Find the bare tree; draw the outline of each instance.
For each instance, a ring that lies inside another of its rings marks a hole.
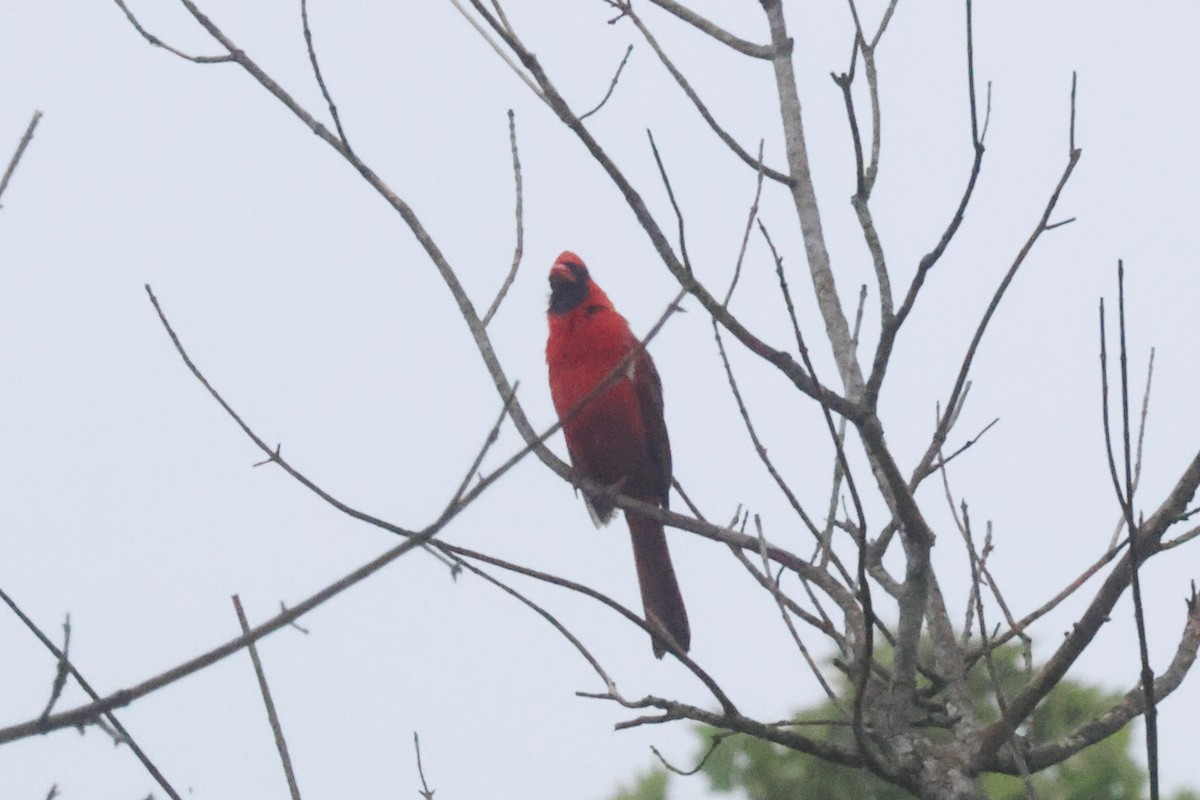
[[[710,541],[767,593],[814,676],[841,714],[829,726],[850,726],[853,745],[835,743],[787,720],[758,719],[738,708],[738,687],[722,683],[633,611],[592,587],[442,540],[440,534],[455,517],[528,454],[587,492],[608,490],[579,480],[546,443],[559,426],[538,429],[523,409],[514,380],[505,372],[488,327],[523,263],[523,191],[515,125],[509,121],[516,194],[516,245],[510,269],[493,296],[470,297],[457,268],[414,209],[353,147],[321,68],[305,2],[301,2],[304,42],[326,109],[306,109],[193,0],[180,1],[212,41],[212,53],[193,56],[158,39],[121,0],[114,0],[144,41],[196,64],[235,64],[339,155],[403,219],[451,294],[497,392],[499,415],[440,516],[415,531],[352,508],[302,474],[280,451],[250,428],[197,367],[151,291],[149,297],[188,368],[263,453],[265,459],[342,512],[403,538],[394,550],[253,629],[242,617],[243,635],[166,673],[91,703],[0,729],[0,743],[90,722],[252,643],[416,548],[495,584],[553,625],[593,668],[601,687],[585,696],[617,704],[633,714],[619,729],[692,719],[729,733],[757,737],[834,763],[864,769],[927,800],[983,798],[979,777],[990,771],[1026,777],[1061,762],[1145,713],[1152,796],[1157,797],[1154,708],[1181,684],[1200,647],[1200,607],[1192,590],[1173,661],[1156,674],[1150,669],[1144,634],[1140,638],[1143,669],[1137,686],[1107,712],[1054,741],[1036,741],[1024,727],[1034,711],[1078,660],[1127,590],[1138,593],[1138,569],[1146,560],[1190,542],[1200,529],[1185,525],[1200,478],[1199,451],[1164,495],[1141,503],[1136,497],[1150,379],[1140,417],[1131,411],[1123,282],[1119,294],[1120,427],[1109,427],[1107,373],[1103,398],[1113,484],[1122,512],[1118,534],[1092,567],[1065,586],[1044,588],[1045,604],[1018,619],[988,567],[993,531],[973,524],[968,504],[952,491],[948,467],[992,427],[958,433],[978,351],[1013,281],[1043,237],[1071,221],[1058,208],[1082,154],[1075,131],[1076,88],[1063,77],[1063,117],[1055,135],[1065,142],[1061,168],[978,320],[919,457],[909,461],[890,446],[879,398],[905,388],[890,372],[903,348],[906,323],[936,309],[917,302],[966,220],[985,161],[992,90],[976,80],[971,2],[965,4],[963,40],[972,158],[958,203],[936,239],[912,269],[895,264],[878,236],[872,201],[883,158],[881,94],[876,56],[900,3],[891,0],[876,20],[865,20],[852,0],[852,45],[846,71],[831,76],[844,101],[856,190],[850,199],[875,281],[857,292],[856,312],[830,256],[807,148],[794,42],[782,0],[760,0],[766,40],[751,42],[673,0],[648,0],[664,13],[654,29],[630,0],[607,0],[613,23],[634,30],[698,112],[697,124],[722,141],[756,181],[754,197],[736,228],[741,244],[726,283],[704,278],[688,252],[688,227],[709,222],[685,217],[654,137],[648,143],[672,211],[662,217],[642,196],[628,166],[612,157],[588,122],[621,87],[622,59],[599,103],[574,104],[497,0],[451,0],[502,61],[567,129],[607,176],[680,291],[642,342],[648,344],[686,296],[707,314],[741,420],[768,476],[796,515],[788,530],[771,531],[748,509],[726,524],[711,522],[677,485],[690,513],[666,510],[616,495],[614,504]],[[685,666],[712,698],[707,704],[651,695],[628,697],[579,633],[497,575],[521,575],[590,597],[646,632]],[[835,455],[827,508],[808,510],[771,456],[742,392],[728,348],[737,347],[778,373],[822,422]],[[675,64],[656,34],[703,34],[714,48],[766,63],[778,103],[784,162],[770,165],[763,146],[742,145],[719,121],[685,71]],[[996,681],[994,717],[982,718],[968,696],[967,678],[975,670],[992,671],[991,652],[1016,638],[1028,643],[1031,627],[1107,569],[1071,630],[1018,693],[1006,696]],[[771,342],[758,313],[735,312],[733,300],[753,241],[760,241],[776,280],[791,342]],[[797,312],[798,278],[788,273],[780,229],[771,230],[759,210],[767,196],[790,205],[787,225],[799,234],[820,325]],[[972,586],[963,624],[954,619],[932,558],[940,531],[943,546],[962,539]],[[479,471],[506,420],[520,433],[525,446],[485,475]],[[829,650],[854,691],[836,692],[813,652]],[[930,507],[948,502],[958,530],[937,530]],[[294,794],[298,796],[277,718],[271,715]],[[793,528],[811,537],[808,556],[801,553]],[[943,493],[917,492],[931,478],[942,483]],[[252,652],[269,708],[270,700],[258,654]],[[1101,361],[1107,370],[1107,349],[1101,313]],[[828,350],[836,374],[819,374]]]

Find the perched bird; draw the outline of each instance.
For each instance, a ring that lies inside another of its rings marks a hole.
[[[575,473],[610,488],[613,492],[666,508],[671,481],[671,452],[664,419],[661,381],[650,355],[643,349],[631,358],[621,375],[600,393],[587,400],[589,394],[639,348],[639,341],[601,288],[595,284],[581,258],[568,250],[560,255],[550,271],[549,331],[546,352],[551,393]],[[661,522],[627,510],[626,518],[631,534],[635,562],[647,621],[686,652],[690,643],[689,624]],[[585,492],[584,500],[596,526],[608,523],[615,509],[609,496]],[[655,656],[661,658],[666,650],[657,640],[652,642]]]

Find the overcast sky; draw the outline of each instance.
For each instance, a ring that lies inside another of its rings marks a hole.
[[[449,293],[401,220],[350,167],[236,65],[192,65],[144,42],[112,1],[36,0],[0,10],[0,157],[6,164],[35,108],[45,113],[0,209],[0,586],[56,639],[69,612],[73,661],[102,693],[129,686],[237,634],[231,594],[260,622],[395,544],[395,537],[347,518],[270,466],[181,364],[145,296],[150,282],[197,364],[253,428],[317,483],[346,503],[413,529],[432,522],[455,489],[498,411],[500,402]],[[1055,218],[1077,220],[1044,236],[1004,301],[976,362],[974,388],[952,445],[1001,420],[950,472],[974,519],[994,523],[993,570],[1017,615],[1033,610],[1104,552],[1116,520],[1100,425],[1096,304],[1115,297],[1115,261],[1126,259],[1134,391],[1140,396],[1150,346],[1158,348],[1139,508],[1152,512],[1200,443],[1196,377],[1200,182],[1194,6],[1038,1],[976,4],[979,94],[993,83],[987,155],[975,202],[901,338],[880,413],[904,469],[918,460],[976,322],[1067,163],[1071,71],[1079,72],[1076,139],[1084,154]],[[453,579],[436,560],[417,552],[331,602],[260,646],[305,797],[406,797],[420,788],[410,739],[419,731],[426,775],[439,798],[564,797],[599,800],[653,761],[649,746],[690,767],[697,743],[685,724],[612,732],[631,712],[574,694],[603,688],[574,648],[533,612],[475,578]],[[447,2],[311,2],[310,15],[323,67],[354,148],[423,219],[480,309],[488,305],[512,258],[513,192],[506,112],[515,110],[525,189],[525,263],[489,331],[534,425],[553,422],[544,366],[546,271],[561,249],[577,251],[637,332],[647,331],[677,290],[619,196],[578,143]],[[703,280],[723,289],[731,273],[756,177],[711,134],[635,30],[602,2],[513,1],[508,15],[577,110],[598,102],[628,44],[636,45],[613,98],[588,124],[671,231],[674,223],[644,133],[653,130],[688,223],[688,249]],[[963,13],[956,3],[901,3],[878,55],[884,119],[882,167],[873,205],[896,285],[904,286],[956,206],[971,165]],[[287,793],[248,656],[240,654],[124,709],[119,716],[177,789],[194,798],[281,797]],[[710,518],[727,521],[739,505],[761,514],[768,536],[803,553],[812,546],[758,463],[725,383],[707,320],[694,302],[655,339],[678,478]],[[746,713],[775,720],[821,696],[769,600],[721,546],[676,532],[670,539],[693,627],[693,652]],[[451,525],[444,538],[592,585],[638,608],[624,524],[596,532],[568,485],[529,459]],[[846,70],[853,28],[843,3],[789,3],[809,150],[839,287],[847,307],[873,272],[850,206],[854,165],[841,96],[828,73]],[[64,732],[0,747],[0,796],[130,798],[162,795],[130,753],[95,731]],[[644,17],[734,137],[784,167],[770,66],[736,55],[645,4]],[[827,505],[833,457],[818,409],[742,350],[734,363],[771,454],[811,511]],[[588,643],[625,692],[712,702],[684,668],[652,659],[646,636],[598,604],[538,584],[518,583]],[[321,120],[328,116],[309,67],[296,2],[203,1],[215,22]],[[0,727],[38,716],[49,694],[54,660],[11,614],[0,613]],[[1161,670],[1173,654],[1197,561],[1195,544],[1155,560],[1144,574],[1152,663]],[[1194,676],[1159,712],[1165,786],[1199,785],[1200,679]],[[819,371],[834,381],[788,198],[769,186],[761,214],[784,254]],[[790,336],[765,246],[754,239],[732,309],[777,347]],[[1139,671],[1127,598],[1071,676],[1125,692]],[[940,535],[936,558],[951,609],[966,604],[966,559],[936,485],[919,495]],[[143,25],[177,48],[200,55],[221,51],[174,1],[132,0]],[[757,3],[694,3],[746,39],[767,39]],[[1045,659],[1080,612],[1092,586],[1037,626],[1035,657]],[[494,467],[520,446],[508,427],[486,463]],[[703,797],[703,779],[675,779],[675,798]],[[871,283],[865,337],[877,332],[877,296]],[[58,707],[84,700],[72,685]],[[881,3],[861,3],[872,26]]]

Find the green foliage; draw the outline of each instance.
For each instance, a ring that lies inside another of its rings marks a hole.
[[[751,737],[738,734],[726,737],[709,757],[702,770],[714,794],[736,793],[751,800],[792,800],[796,798],[820,798],[824,800],[912,800],[912,795],[871,775],[867,770],[842,767]],[[1032,776],[1034,789],[1041,800],[1140,800],[1147,778],[1131,754],[1132,730],[1127,727],[1060,764]],[[1029,736],[1041,743],[1058,737],[1103,712],[1121,696],[1064,679],[1034,712]],[[1019,647],[1005,647],[994,653],[993,664],[1006,697],[1015,694],[1027,679]],[[979,717],[985,724],[998,716],[993,684],[982,661],[970,675],[969,686]],[[1021,778],[988,773],[982,782],[990,800],[1024,800],[1026,795]],[[636,790],[619,795],[615,800],[666,800],[667,773],[660,768],[641,778]],[[802,730],[812,738],[850,745],[854,737],[848,725],[804,724]],[[840,713],[829,703],[797,713],[794,719],[800,723],[840,719]],[[705,728],[698,730],[702,744],[697,757],[708,751],[716,731]],[[1187,789],[1175,795],[1171,800],[1200,800],[1200,794]],[[931,739],[942,735],[942,731],[930,731]]]
[[[765,741],[742,735],[727,738],[712,754],[703,769],[713,791],[723,793],[741,791],[751,800],[775,800],[810,797],[826,800],[911,800],[912,796],[903,790],[882,781],[865,771],[836,766]],[[824,708],[798,715],[797,719],[827,717]],[[701,734],[706,738],[705,749],[713,732],[705,730]]]
[[[622,787],[612,800],[666,800],[669,775],[665,770],[658,768],[651,770],[635,779],[634,787],[627,789]]]

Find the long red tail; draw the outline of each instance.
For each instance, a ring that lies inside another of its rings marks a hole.
[[[663,527],[658,521],[627,512],[626,517],[630,529],[637,572],[647,621],[669,635],[685,653],[690,647],[690,630],[686,612],[671,560]],[[666,651],[655,639],[653,646],[655,657],[662,658]]]

